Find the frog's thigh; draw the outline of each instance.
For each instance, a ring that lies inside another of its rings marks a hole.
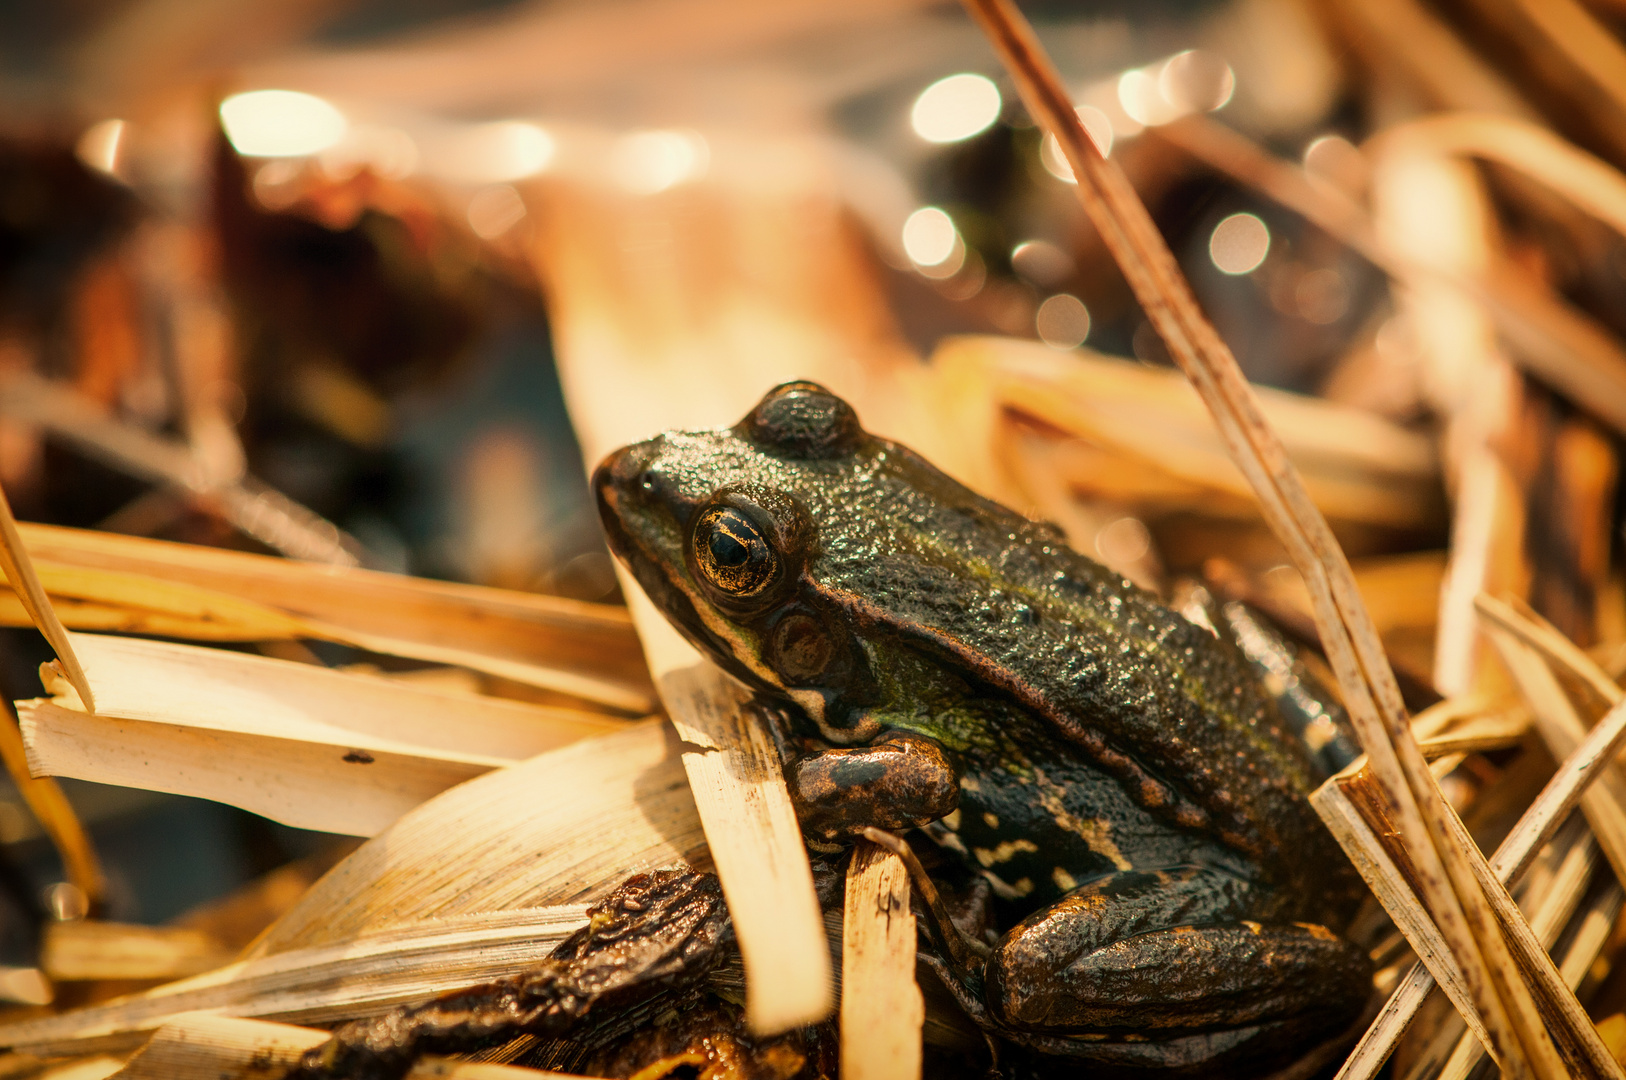
[[[1370,992],[1370,963],[1361,951],[1322,927],[1297,924],[1260,924],[1244,920],[1249,887],[1228,874],[1201,868],[1183,868],[1162,872],[1120,872],[1082,887],[1007,933],[986,968],[987,1001],[992,1011],[1014,1029],[1057,1034],[1133,1034],[1156,1039],[1161,1028],[1172,1038],[1187,1032],[1257,1025],[1302,1017],[1311,1004],[1329,1025],[1350,1020]]]

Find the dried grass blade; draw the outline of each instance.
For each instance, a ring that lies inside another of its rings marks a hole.
[[[82,919],[48,924],[45,929],[39,960],[42,971],[54,981],[115,980],[169,980],[198,974],[228,963],[233,958],[221,944],[209,935],[196,930],[170,926],[150,926]]]
[[[49,1064],[41,1071],[23,1072],[16,1074],[19,1078],[26,1076],[30,1080],[105,1080],[118,1074],[124,1062],[118,1057],[99,1054],[66,1064]]]
[[[33,778],[27,766],[21,731],[15,716],[0,718],[0,754],[11,777],[62,858],[69,881],[81,890],[93,911],[101,907],[106,881],[97,854],[76,812],[53,780]],[[54,609],[23,540],[4,491],[0,489],[0,567],[30,619],[52,647],[63,672],[89,710],[95,711],[95,700],[87,675],[63,624]]]
[[[668,671],[659,677],[661,695],[687,741],[706,748],[683,753],[683,761],[734,923],[745,967],[747,1020],[754,1031],[768,1035],[823,1018],[831,1009],[831,978],[828,949],[805,849],[785,784],[780,759],[744,689],[708,663]]]
[[[29,768],[38,773],[206,799],[237,807],[293,827],[353,836],[374,836],[412,808],[455,785],[512,762],[450,754],[430,748],[364,748],[351,741],[334,742],[92,715],[39,700],[19,702]]]
[[[254,732],[276,737],[325,736],[335,732],[380,748],[427,746],[474,759],[520,760],[578,737],[617,730],[625,723],[593,713],[468,694],[457,694],[306,664],[222,650],[117,636],[72,634],[72,640],[91,662],[91,681],[107,716]]]
[[[219,1080],[226,1076],[238,1080],[275,1080],[307,1050],[321,1044],[330,1036],[327,1031],[264,1021],[199,1014],[179,1018],[162,1026],[116,1075],[120,1080]],[[463,1062],[431,1057],[421,1060],[407,1074],[405,1080],[572,1080],[566,1074],[508,1066]]]
[[[918,1080],[921,1074],[924,1003],[915,978],[916,929],[910,902],[909,875],[901,857],[869,841],[857,843],[847,874],[843,926],[841,1021],[841,1075],[852,1080]]]
[[[321,1023],[375,1015],[401,1004],[427,999],[449,988],[474,985],[518,974],[544,958],[562,940],[587,922],[583,904],[485,913],[413,923],[331,944],[249,958],[141,993],[57,1015],[0,1025],[0,1044],[44,1055],[65,1055],[124,1045],[185,1013],[196,1011]]]
[[[1428,115],[1386,127],[1373,140],[1387,145],[1404,140],[1420,140],[1438,152],[1475,157],[1505,165],[1535,179],[1617,232],[1626,237],[1626,176],[1603,160],[1587,152],[1543,126],[1524,118],[1488,113],[1460,112]]]
[[[322,636],[312,632],[307,622],[284,612],[212,590],[125,572],[68,566],[37,559],[36,565],[47,593],[65,626],[77,630],[106,630],[214,641],[261,641]],[[28,625],[31,620],[14,589],[0,589],[0,621],[8,625]]]
[[[1598,860],[1598,848],[1590,837],[1583,835],[1565,854],[1559,867],[1541,896],[1529,898],[1523,906],[1530,909],[1530,927],[1544,950],[1552,950],[1581,900]],[[1457,1044],[1440,1075],[1440,1080],[1465,1080],[1480,1060],[1484,1048],[1466,1035]],[[1559,973],[1573,993],[1586,969],[1576,973],[1569,962],[1574,951],[1573,947],[1566,952],[1565,964]]]
[[[1310,798],[1313,806],[1347,853],[1356,868],[1421,959],[1418,966],[1398,988],[1339,1073],[1340,1080],[1353,1076],[1368,1077],[1379,1069],[1436,980],[1477,1036],[1488,1044],[1489,1038],[1449,947],[1399,869],[1358,808],[1344,791],[1338,777],[1325,782]],[[1387,1045],[1373,1047],[1380,1033]]]
[[[209,590],[301,620],[309,635],[384,653],[459,665],[572,693],[638,714],[654,707],[649,677],[625,608],[485,587],[456,584],[160,541],[27,523],[19,529],[32,555],[59,565],[134,574]]]
[[[943,341],[932,355],[932,367],[948,380],[975,380],[1000,405],[1062,431],[1116,459],[1112,473],[1131,472],[1129,477],[1094,478],[1095,469],[1078,469],[1076,479],[1110,485],[1109,493],[1132,503],[1180,493],[1185,503],[1204,512],[1228,511],[1251,518],[1256,514],[1254,493],[1228,454],[1199,398],[1181,374],[1082,352],[1062,355],[1040,343],[994,337],[960,337]],[[1330,517],[1390,527],[1425,527],[1443,516],[1438,494],[1439,459],[1430,441],[1369,413],[1265,387],[1259,391],[1262,406],[1318,503]],[[1136,492],[1137,483],[1153,490]]]
[[[1476,718],[1435,735],[1419,737],[1419,748],[1426,759],[1432,762],[1449,755],[1470,753],[1509,748],[1518,745],[1529,731],[1530,719],[1528,711],[1514,710],[1507,714]]]
[[[1557,1080],[1569,1073],[1544,1025],[1529,987],[1517,971],[1474,864],[1483,860],[1477,850],[1462,850],[1451,828],[1452,811],[1444,802],[1411,735],[1399,690],[1340,549],[1268,425],[1227,347],[1201,313],[1173,257],[1121,170],[1100,155],[1073,109],[1062,82],[1020,12],[1009,0],[965,0],[1015,79],[1030,113],[1058,140],[1076,176],[1078,196],[1155,328],[1212,411],[1232,454],[1257,491],[1272,529],[1288,548],[1315,601],[1316,622],[1348,708],[1418,869],[1427,905],[1457,961],[1500,1063],[1507,1074]]]
[[[225,518],[246,534],[291,557],[337,566],[357,566],[359,545],[330,522],[279,492],[249,478],[223,480],[210,476],[190,448],[110,417],[70,385],[38,377],[26,366],[0,379],[0,411],[40,425],[87,454],[131,475],[168,485],[216,502]]]
[[[582,920],[582,904],[603,895],[631,873],[665,866],[707,863],[702,833],[670,729],[652,721],[554,751],[466,783],[418,807],[326,874],[230,968],[114,1003],[37,1022],[46,1026],[0,1028],[0,1040],[37,1039],[57,1050],[118,1045],[183,1008],[209,1008],[328,1020],[382,1010],[399,1002],[431,996],[453,982],[474,983],[520,970],[548,951],[547,934],[563,934]]]
[[[1492,639],[1505,664],[1530,705],[1536,721],[1536,730],[1555,759],[1566,759],[1593,740],[1551,669],[1538,653],[1504,631],[1492,631]],[[1592,768],[1597,783],[1581,792],[1581,805],[1593,832],[1619,878],[1626,881],[1626,773],[1609,758],[1599,758]],[[1618,707],[1594,731],[1594,738],[1608,737],[1620,720]]]
[[[71,634],[88,663],[104,712],[92,716],[72,707],[72,690],[62,702],[34,701],[21,704],[29,764],[33,771],[197,796],[231,803],[299,827],[370,836],[414,806],[456,783],[585,737],[617,730],[625,723],[596,714],[442,691],[263,657],[140,639]]]
[[[1479,614],[1498,628],[1511,634],[1572,676],[1599,698],[1605,706],[1612,707],[1626,699],[1626,692],[1588,655],[1554,627],[1528,608],[1523,610],[1506,601],[1482,594],[1476,598],[1475,606]]]

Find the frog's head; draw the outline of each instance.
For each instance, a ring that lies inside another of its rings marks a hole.
[[[592,483],[611,548],[667,618],[693,643],[746,682],[791,697],[838,742],[864,733],[831,730],[828,705],[843,695],[850,701],[864,664],[845,619],[821,601],[808,572],[820,549],[820,528],[809,511],[807,496],[850,474],[881,443],[862,428],[848,403],[815,383],[794,381],[775,388],[735,427],[695,433],[669,433],[615,451],[596,468]]]

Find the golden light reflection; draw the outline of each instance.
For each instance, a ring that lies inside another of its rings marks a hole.
[[[253,173],[252,188],[256,200],[264,209],[276,212],[288,209],[300,200],[302,192],[299,182],[302,172],[302,163],[287,159],[275,159],[264,163]]]
[[[968,300],[980,293],[987,282],[986,265],[976,251],[961,246],[960,266],[952,276],[938,281],[936,287],[940,293],[951,300],[962,301]]]
[[[219,113],[226,135],[239,154],[252,157],[296,157],[316,154],[338,143],[344,136],[348,127],[346,119],[338,109],[324,99],[298,91],[267,89],[231,95],[220,104]]]
[[[1321,268],[1304,273],[1294,285],[1294,301],[1298,312],[1306,321],[1319,325],[1329,325],[1341,319],[1348,310],[1350,298],[1348,284],[1341,273],[1329,268]]]
[[[1210,238],[1209,249],[1211,259],[1216,268],[1229,275],[1242,275],[1252,272],[1264,261],[1270,247],[1270,233],[1264,222],[1256,215],[1249,213],[1235,213],[1222,220],[1215,228]]]
[[[1168,122],[1181,116],[1181,111],[1163,96],[1155,68],[1150,70],[1142,68],[1126,71],[1120,77],[1118,83],[1118,95],[1121,106],[1128,115],[1140,124],[1153,126]]]
[[[996,85],[987,77],[972,73],[961,73],[941,79],[927,87],[917,98],[911,112],[911,127],[921,138],[933,143],[949,143],[967,139],[985,130],[997,120],[1002,104],[1001,95]]]
[[[75,148],[78,159],[88,167],[116,177],[119,171],[120,153],[125,133],[126,125],[122,119],[106,119],[93,124],[80,137]]]

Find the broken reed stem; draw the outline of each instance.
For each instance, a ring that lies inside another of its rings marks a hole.
[[[87,711],[95,712],[95,701],[83,668],[68,638],[66,630],[54,610],[18,531],[17,524],[4,491],[0,489],[0,566],[36,626],[54,650],[68,680],[78,693]]]
[[[12,779],[59,854],[68,880],[84,894],[90,911],[100,910],[105,891],[105,879],[98,856],[82,823],[54,779],[34,779],[29,771],[17,716],[8,706],[0,725],[0,755]],[[35,625],[56,653],[58,665],[88,711],[95,712],[95,701],[88,678],[63,625],[53,607],[21,537],[7,497],[0,488],[0,567]]]
[[[1399,689],[1340,548],[1286,456],[1228,348],[1200,311],[1169,249],[1121,169],[1100,154],[1081,123],[1060,78],[1026,20],[1010,0],[964,0],[1015,80],[1030,114],[1057,139],[1075,174],[1079,199],[1156,330],[1210,409],[1232,456],[1255,489],[1272,530],[1287,547],[1310,592],[1318,628],[1352,718],[1414,862],[1426,903],[1457,961],[1489,1035],[1496,1059],[1510,1077],[1564,1078],[1570,1074],[1541,1021],[1530,987],[1516,967],[1473,865],[1483,855],[1456,842],[1450,815],[1411,733]]]
[[[0,721],[0,759],[24,800],[59,854],[68,881],[80,890],[86,898],[88,912],[94,915],[102,910],[105,898],[106,880],[99,857],[83,824],[54,777],[34,777],[29,769],[26,748],[19,718],[8,702]]]
[[[840,1055],[842,1076],[851,1080],[919,1080],[922,1064],[923,999],[915,978],[916,928],[910,904],[910,878],[903,860],[897,854],[867,839],[856,844],[847,874],[844,902]]]
[[[1626,703],[1613,708],[1568,756],[1499,847],[1490,861],[1491,870],[1504,885],[1515,885],[1542,847],[1547,844],[1580,800],[1589,785],[1599,777],[1626,744]],[[1392,1051],[1435,982],[1433,977],[1421,962],[1413,968],[1392,993],[1388,1003],[1352,1053],[1336,1080],[1363,1080],[1375,1074]]]

